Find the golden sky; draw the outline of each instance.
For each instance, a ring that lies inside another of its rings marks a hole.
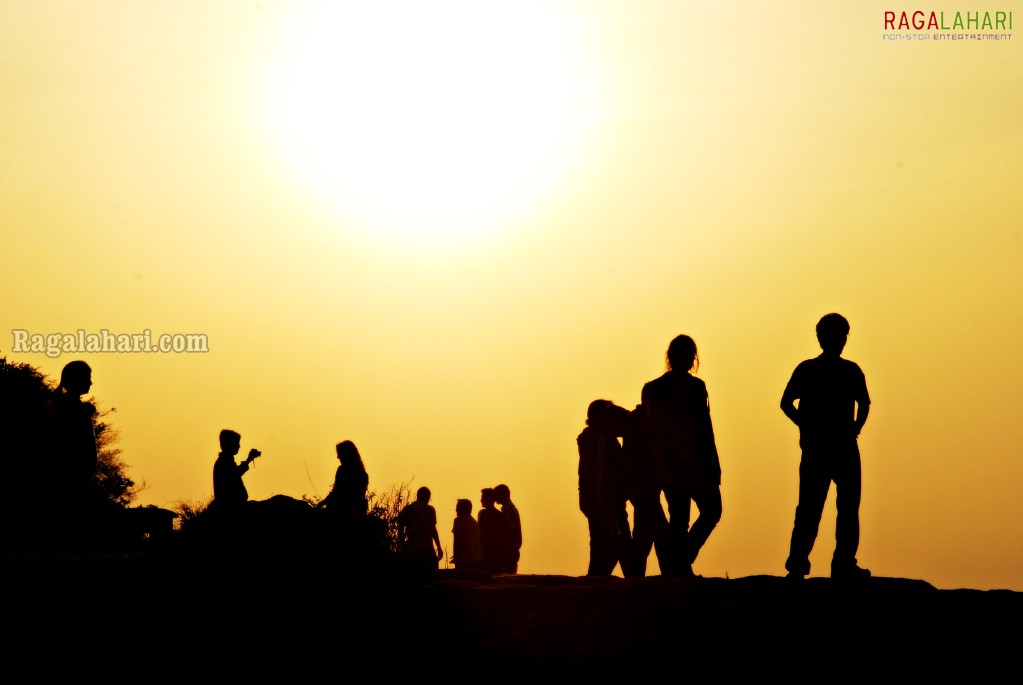
[[[694,567],[703,576],[782,575],[796,501],[799,436],[778,405],[794,365],[818,352],[813,325],[827,311],[844,313],[853,327],[845,355],[863,367],[874,404],[860,440],[863,459],[860,562],[878,575],[923,579],[941,588],[1023,589],[1023,356],[1023,211],[1017,194],[1023,172],[1023,33],[1001,40],[884,40],[883,12],[918,9],[871,1],[823,7],[820,3],[588,1],[390,3],[0,0],[0,225],[3,231],[1,355],[56,377],[65,362],[82,357],[94,368],[94,396],[111,414],[131,476],[147,484],[137,503],[167,506],[209,498],[219,429],[230,427],[265,454],[245,478],[251,497],[325,495],[334,476],[334,443],[349,438],[360,448],[377,493],[401,482],[430,486],[448,553],[455,500],[505,481],[524,521],[521,573],[585,574],[588,537],[577,499],[576,444],[588,403],[599,396],[632,408],[644,383],[662,373],[667,343],[680,332],[698,343],[723,466],[723,517]],[[15,353],[15,330],[44,334],[77,331],[207,335],[208,353]],[[812,558],[813,575],[826,575],[835,539],[832,493]],[[963,1],[934,11],[1009,11],[1023,24],[1023,4]]]

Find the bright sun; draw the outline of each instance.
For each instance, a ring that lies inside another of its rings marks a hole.
[[[274,56],[267,121],[299,183],[337,214],[387,238],[434,245],[458,243],[496,231],[537,204],[578,163],[589,125],[591,71],[570,18],[554,12],[541,2],[482,2],[474,0],[397,1],[385,2],[325,2],[300,16],[288,32],[281,52]]]

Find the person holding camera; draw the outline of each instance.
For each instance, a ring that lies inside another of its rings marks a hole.
[[[238,464],[234,461],[240,449],[240,434],[230,429],[223,429],[219,437],[221,449],[213,468],[213,500],[210,505],[222,510],[236,510],[246,503],[249,498],[242,476],[249,470],[251,462],[262,454],[258,449],[250,449],[247,459]]]

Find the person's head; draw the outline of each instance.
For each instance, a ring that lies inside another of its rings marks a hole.
[[[502,505],[510,501],[510,488],[505,484],[499,484],[493,488],[496,502]]]
[[[470,515],[472,511],[472,502],[468,499],[457,499],[455,508],[456,514],[461,515]]]
[[[601,423],[608,410],[614,404],[610,401],[605,399],[595,399],[588,405],[587,412],[586,425],[595,427]]]
[[[432,494],[429,488],[425,486],[421,486],[417,491],[417,495],[416,500],[425,503],[429,503],[431,498]]]
[[[817,324],[816,329],[817,338],[823,352],[827,354],[840,355],[846,345],[850,329],[849,323],[842,315],[835,313],[830,313],[823,316]]]
[[[219,433],[219,439],[221,450],[226,453],[235,454],[240,450],[240,434],[234,430],[224,429]]]
[[[623,408],[608,400],[598,399],[591,402],[588,407],[586,424],[596,430],[618,436],[623,433],[630,413],[627,409]]]
[[[677,335],[669,344],[666,354],[666,363],[669,371],[676,371],[685,373],[699,368],[699,359],[695,341],[689,335]]]
[[[482,488],[480,501],[483,508],[492,508],[496,502],[496,496],[494,488]]]
[[[85,361],[79,360],[68,362],[62,369],[60,380],[59,387],[64,389],[67,393],[77,396],[81,396],[88,392],[92,384],[91,368]]]
[[[341,464],[351,466],[355,466],[362,463],[361,456],[355,444],[350,440],[345,440],[336,444],[336,454],[338,459]]]

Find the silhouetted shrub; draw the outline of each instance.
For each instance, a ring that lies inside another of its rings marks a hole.
[[[184,531],[190,528],[198,518],[208,507],[212,500],[212,496],[205,499],[195,500],[180,500],[172,505],[171,509],[178,514],[178,518],[176,522],[176,529],[180,531]]]
[[[397,518],[402,509],[413,500],[411,485],[413,480],[393,485],[389,491],[379,494],[372,492],[368,495],[369,507],[369,516],[375,518],[383,524],[381,528],[384,537],[382,543],[387,551],[395,553],[399,552],[402,541],[400,536]]]

